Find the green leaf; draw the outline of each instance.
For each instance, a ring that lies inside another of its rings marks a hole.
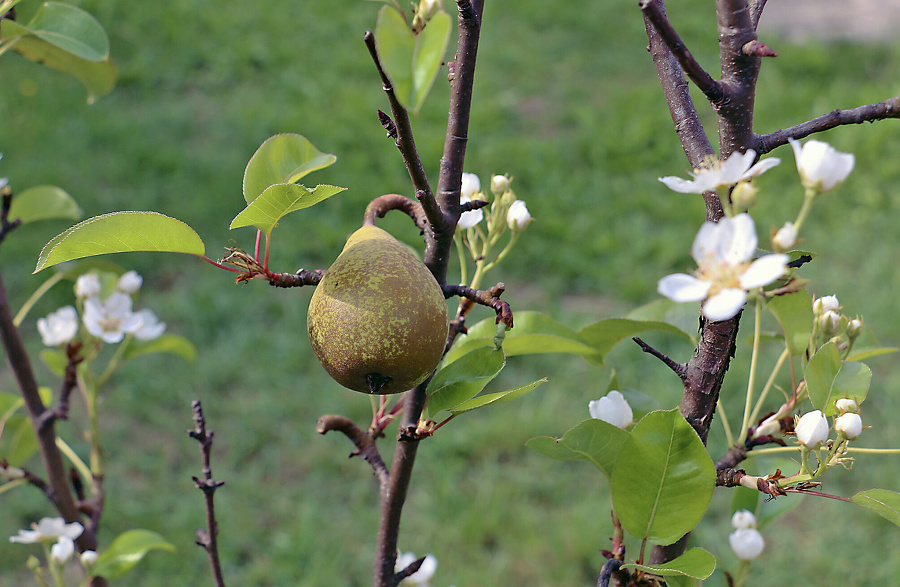
[[[45,348],[40,351],[39,356],[40,359],[54,375],[62,377],[68,364],[68,358],[65,352],[58,349]]]
[[[604,358],[613,347],[625,338],[630,338],[645,331],[657,331],[666,332],[678,335],[690,340],[689,336],[682,330],[668,323],[660,321],[644,321],[621,318],[612,318],[593,323],[581,329],[578,333],[584,341],[593,347],[599,354],[599,362],[602,363]]]
[[[413,112],[418,113],[438,74],[450,36],[451,28],[451,20],[448,14],[442,10],[434,15],[427,25],[415,38],[412,60]]]
[[[578,333],[547,316],[538,312],[523,311],[515,313],[515,327],[506,333],[503,349],[507,357],[520,355],[546,353],[571,353],[589,357],[597,355],[596,349],[585,342]],[[448,365],[467,353],[481,347],[492,346],[497,326],[494,318],[488,318],[469,328],[468,334],[459,337],[444,359],[444,364]]]
[[[852,361],[860,361],[877,356],[898,352],[899,349],[895,347],[878,347],[880,348],[864,349],[859,349],[855,351],[847,357],[847,360]]]
[[[76,259],[110,253],[146,251],[184,253],[201,256],[206,252],[203,242],[194,230],[179,220],[154,212],[139,212],[130,211],[112,213],[94,217],[73,226],[50,241],[41,252],[34,274],[49,266]]]
[[[658,565],[650,565],[630,563],[622,566],[622,568],[634,568],[665,577],[682,576],[703,580],[711,576],[716,567],[715,556],[700,548],[694,547],[678,557],[664,564]]]
[[[103,576],[110,580],[118,579],[129,571],[151,550],[164,550],[172,553],[176,552],[176,548],[157,533],[147,530],[136,529],[127,531],[116,537],[106,550],[102,551],[92,571],[96,575]]]
[[[701,440],[676,409],[668,411],[650,412],[636,425],[618,456],[618,462],[629,465],[615,467],[610,481],[614,508],[624,528],[634,536],[662,544],[670,544],[692,529],[706,512],[715,486],[715,468]]]
[[[232,221],[230,228],[234,229],[251,225],[269,235],[281,218],[287,214],[316,204],[346,189],[339,187],[327,185],[319,185],[313,191],[301,185],[289,183],[272,185],[267,188]]]
[[[900,493],[883,489],[871,489],[857,493],[850,500],[876,513],[896,525],[900,526]]]
[[[840,352],[832,341],[822,346],[810,360],[807,367],[805,376],[810,400],[814,408],[824,410],[831,394],[833,383],[841,367]]]
[[[11,467],[22,467],[38,450],[38,444],[34,429],[28,417],[23,414],[13,413],[0,423],[0,459],[5,459]]]
[[[25,190],[14,197],[9,212],[9,219],[20,219],[23,224],[40,220],[62,218],[78,220],[84,214],[73,198],[66,192],[57,186],[47,185],[33,187]]]
[[[144,341],[135,339],[130,342],[122,357],[127,360],[143,355],[159,353],[167,353],[180,356],[191,363],[195,360],[197,352],[193,344],[187,339],[179,335],[167,333],[154,339]]]
[[[474,410],[496,403],[507,402],[525,395],[549,380],[544,378],[519,387],[500,392],[482,395],[473,398],[458,405],[454,408],[449,410],[453,415]]]
[[[332,165],[337,160],[334,155],[322,153],[316,149],[308,139],[298,134],[280,134],[269,138],[261,145],[251,158],[246,167],[243,180],[243,191],[245,200],[248,204],[255,201],[267,188],[276,184],[294,184],[309,173]]]
[[[800,355],[806,352],[809,344],[813,323],[812,301],[808,293],[803,291],[775,297],[768,302],[766,306],[775,316],[782,328],[788,350],[792,356]]]
[[[692,343],[696,345],[696,335],[699,329],[699,305],[694,306],[687,304],[675,302],[666,298],[660,298],[635,309],[626,315],[627,319],[642,321],[658,321],[665,322],[675,327],[688,336]]]
[[[393,86],[396,97],[404,107],[409,108],[413,103],[413,80],[412,65],[416,42],[415,35],[401,14],[389,6],[383,6],[379,12],[374,32],[380,61]]]
[[[40,8],[31,22],[27,26],[8,19],[0,21],[0,35],[6,40],[15,40],[11,48],[28,59],[70,75],[81,81],[89,91],[89,103],[112,90],[116,79],[116,69],[109,57],[109,42],[104,29],[90,14],[75,6],[48,1]]]
[[[806,378],[811,404],[817,409],[823,410],[826,415],[833,415],[837,413],[834,403],[838,398],[853,398],[858,404],[865,400],[871,381],[872,373],[870,368],[863,363],[852,361],[840,361],[840,352],[834,343],[830,342],[821,347],[812,358],[807,367]]]
[[[89,13],[76,6],[55,2],[45,2],[25,28],[33,35],[48,43],[84,60],[96,62],[103,61],[109,57],[109,41],[106,33],[101,24]]]
[[[426,391],[428,397],[426,406],[428,417],[432,418],[442,410],[451,410],[474,397],[501,371],[505,364],[505,358],[502,350],[491,348],[479,348],[467,354],[455,362],[440,369],[430,381]]]
[[[578,460],[592,463],[609,478],[612,476],[620,451],[630,436],[629,432],[618,428],[604,421],[596,419],[588,419],[567,432],[559,439],[545,436],[533,438],[526,442],[526,447],[542,455],[559,460]]]

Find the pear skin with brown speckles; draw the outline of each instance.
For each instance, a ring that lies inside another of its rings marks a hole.
[[[331,377],[346,388],[365,393],[391,394],[403,392],[419,384],[430,375],[441,359],[447,338],[449,322],[447,303],[440,287],[428,268],[405,246],[385,231],[367,224],[351,235],[341,253],[316,287],[308,310],[308,332],[311,345],[317,357]]]

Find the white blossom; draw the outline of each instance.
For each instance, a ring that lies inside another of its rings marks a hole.
[[[843,435],[849,440],[854,440],[862,433],[862,420],[858,413],[848,412],[839,416],[835,421],[835,430]]]
[[[79,327],[77,311],[73,306],[65,306],[43,318],[38,319],[37,326],[44,345],[49,347],[53,347],[70,342],[76,335]]]
[[[829,427],[827,420],[820,410],[814,410],[803,415],[795,424],[795,431],[797,439],[802,445],[809,449],[815,449],[827,439]]]
[[[830,310],[823,313],[819,318],[819,326],[824,334],[827,336],[832,336],[838,332],[840,328],[842,319],[841,314]]]
[[[589,412],[592,418],[602,420],[619,428],[623,429],[632,423],[634,418],[632,409],[621,392],[617,390],[611,390],[607,395],[598,399],[589,402]]]
[[[774,158],[764,159],[753,165],[757,153],[751,149],[744,153],[734,152],[724,161],[715,161],[707,168],[696,169],[691,175],[694,180],[685,180],[681,178],[672,176],[659,178],[665,185],[674,191],[682,193],[692,193],[699,194],[722,187],[727,187],[754,178],[780,163],[780,159]]]
[[[527,208],[526,203],[522,200],[515,200],[511,205],[507,213],[507,223],[510,229],[520,231],[522,230],[533,220]]]
[[[57,517],[56,518],[44,517],[38,522],[32,524],[32,530],[19,530],[18,535],[10,537],[10,541],[25,544],[43,542],[55,542],[60,537],[66,537],[72,540],[77,539],[82,533],[84,529],[80,523],[76,522],[67,524],[63,518]]]
[[[761,555],[765,547],[765,542],[761,533],[754,528],[740,528],[729,534],[729,543],[734,553],[740,560],[747,561],[753,560]]]
[[[431,554],[427,554],[419,570],[403,580],[400,584],[406,586],[429,587],[431,580],[435,574],[438,562],[435,556]],[[395,566],[395,571],[398,572],[403,570],[419,558],[412,552],[399,553]]]
[[[128,294],[136,294],[140,289],[144,280],[135,270],[130,270],[120,276],[117,282],[117,289],[122,292]]]
[[[846,179],[854,167],[855,159],[853,154],[843,153],[836,150],[829,144],[815,140],[810,140],[801,146],[799,142],[793,139],[788,139],[794,152],[797,169],[801,176],[803,187],[822,193],[829,191]]]
[[[674,274],[662,278],[658,283],[658,293],[677,302],[703,301],[701,312],[707,318],[714,321],[726,320],[735,316],[747,300],[747,291],[767,285],[777,279],[786,271],[789,258],[786,254],[770,254],[751,261],[757,245],[757,238],[754,224],[750,216],[744,213],[730,218],[722,218],[718,223],[706,222],[697,234],[692,247],[692,255],[699,267],[694,275]]]
[[[132,298],[126,294],[117,292],[101,302],[100,298],[94,297],[85,300],[83,320],[88,332],[109,344],[121,342],[127,333],[132,333],[141,328],[142,318],[132,312]]]
[[[484,217],[484,213],[482,209],[472,210],[462,213],[459,219],[457,226],[458,229],[464,230],[472,228],[481,222]],[[471,201],[468,196],[462,195],[460,199],[461,204],[467,203]]]
[[[796,244],[797,238],[797,231],[793,223],[789,222],[786,222],[775,234],[772,239],[772,243],[775,249],[781,251],[788,251]]]
[[[733,514],[731,522],[734,529],[756,528],[757,522],[754,514],[748,510],[744,509],[745,510],[738,510]]]
[[[97,296],[100,294],[102,288],[99,277],[96,273],[86,273],[77,278],[74,288],[76,296],[81,299]]]
[[[73,540],[66,536],[60,536],[58,542],[52,545],[50,552],[50,559],[64,566],[70,561],[75,552],[75,546]]]
[[[150,340],[155,339],[162,335],[166,328],[166,324],[160,321],[153,311],[147,308],[139,311],[134,314],[141,319],[141,326],[133,332],[136,339],[143,340]]]
[[[87,550],[80,554],[80,559],[82,564],[85,568],[89,568],[93,566],[97,561],[99,557],[96,551],[91,550]]]

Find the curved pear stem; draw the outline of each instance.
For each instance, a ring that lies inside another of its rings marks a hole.
[[[383,218],[390,210],[400,210],[409,215],[419,230],[424,233],[428,224],[428,220],[421,204],[406,197],[398,194],[386,194],[372,200],[368,205],[365,211],[364,216],[363,225],[375,225],[376,218]]]

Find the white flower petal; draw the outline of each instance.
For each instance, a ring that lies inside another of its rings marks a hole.
[[[696,262],[700,265],[711,259],[716,258],[716,245],[718,238],[719,229],[717,224],[712,222],[707,221],[702,225],[694,239],[692,246],[692,256]]]
[[[671,274],[659,280],[657,291],[662,295],[677,302],[701,301],[706,298],[712,283],[700,280],[693,276],[681,273],[679,274]]]
[[[136,271],[132,270],[121,275],[117,282],[117,288],[118,290],[127,294],[132,294],[136,293],[140,290],[143,280],[143,279]]]
[[[659,178],[657,179],[666,185],[671,190],[681,193],[693,193],[700,194],[707,190],[695,181],[690,181],[674,176],[668,176]]]
[[[135,313],[134,316],[138,317],[141,321],[140,327],[133,332],[136,339],[143,340],[150,340],[155,339],[162,335],[166,328],[166,324],[160,321],[151,309],[146,308]]]
[[[75,552],[75,546],[73,540],[65,536],[60,536],[58,542],[51,547],[50,558],[61,565],[66,565],[71,559]]]
[[[771,158],[763,159],[758,162],[745,173],[743,175],[740,179],[744,180],[759,176],[770,169],[780,164],[781,160],[779,158],[769,157]]]
[[[787,269],[787,264],[789,260],[789,256],[785,254],[769,254],[753,261],[744,273],[740,276],[739,280],[742,287],[747,290],[752,289],[770,284],[784,274]]]
[[[735,151],[722,163],[719,170],[720,184],[727,185],[731,185],[741,180],[747,174],[756,155],[755,151],[751,149],[743,153]]]
[[[589,401],[589,412],[592,418],[601,420],[619,428],[624,429],[633,422],[634,418],[632,409],[624,397],[622,393],[616,390],[611,390],[606,396],[602,397],[598,400]]]
[[[755,252],[757,245],[757,237],[754,223],[749,214],[743,213],[731,218],[724,218],[719,222],[720,230],[717,246],[719,253],[718,258],[731,265],[737,265],[749,261]]]
[[[37,326],[44,345],[49,347],[53,347],[70,342],[76,335],[79,327],[77,311],[71,306],[65,306],[43,318],[38,319]]]
[[[461,198],[471,199],[473,196],[481,191],[481,186],[479,177],[475,174],[471,173],[463,173],[461,180]]]
[[[741,309],[746,302],[746,293],[744,290],[735,288],[726,288],[707,299],[702,306],[702,312],[705,317],[713,321],[721,321],[733,318]]]

